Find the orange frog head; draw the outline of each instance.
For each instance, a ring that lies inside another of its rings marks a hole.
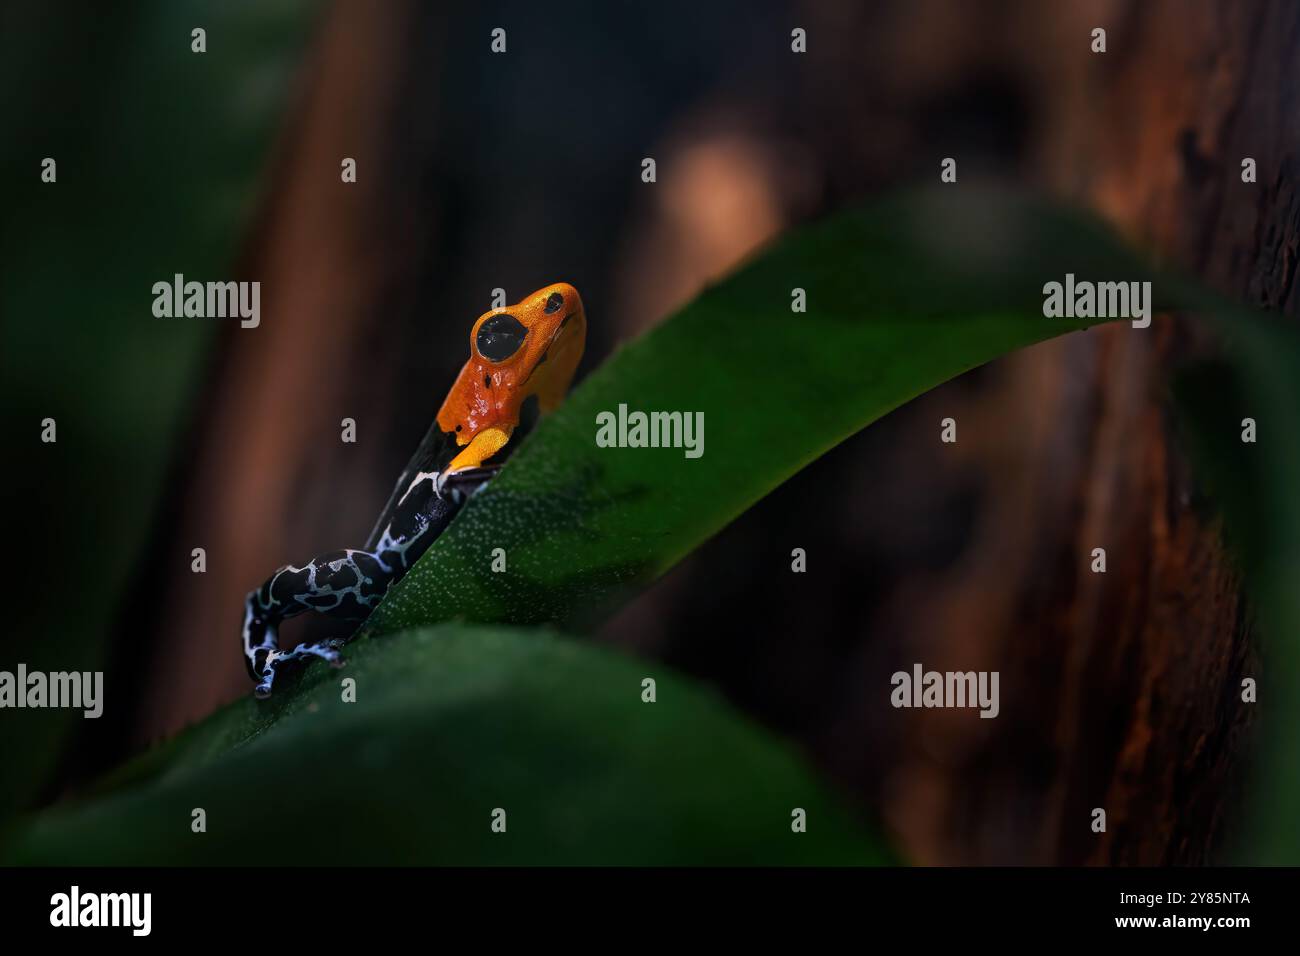
[[[456,444],[464,449],[449,464],[448,472],[477,467],[506,445],[519,421],[522,404],[535,394],[542,414],[557,408],[569,388],[585,344],[586,320],[582,301],[576,289],[564,282],[544,287],[513,306],[487,312],[476,321],[470,334],[470,357],[452,387],[436,419],[441,430],[455,435]]]

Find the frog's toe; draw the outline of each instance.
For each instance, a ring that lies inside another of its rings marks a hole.
[[[268,655],[262,670],[260,679],[254,689],[254,695],[259,699],[267,699],[271,694],[275,678],[279,670],[289,664],[305,661],[312,658],[317,658],[325,661],[335,668],[341,668],[345,663],[338,649],[343,645],[341,641],[332,640],[324,642],[300,645],[287,652],[273,652]]]
[[[332,666],[339,667],[343,665],[342,657],[338,650],[341,645],[339,641],[327,641],[318,643],[300,645],[287,655],[302,658],[313,656],[329,662]]]

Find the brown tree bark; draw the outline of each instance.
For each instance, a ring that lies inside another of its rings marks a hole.
[[[157,546],[171,561],[153,555],[130,626],[153,654],[137,732],[154,739],[206,715],[247,685],[238,645],[238,619],[244,595],[279,565],[364,540],[374,516],[373,505],[391,490],[378,471],[401,466],[375,457],[391,444],[390,432],[405,420],[395,409],[394,377],[403,369],[404,328],[418,312],[419,264],[429,241],[419,209],[436,201],[404,169],[404,109],[415,107],[402,88],[408,77],[393,66],[407,57],[407,38],[415,27],[429,27],[410,4],[335,3],[322,23],[303,79],[302,94],[281,135],[257,218],[239,269],[241,278],[262,282],[263,320],[258,328],[227,330],[208,386],[200,391],[191,455],[176,468],[177,512]],[[207,550],[207,573],[191,574],[187,554],[199,545]],[[357,182],[343,183],[340,166],[346,156],[358,164]],[[341,441],[343,418],[356,420],[358,440],[352,445]]]

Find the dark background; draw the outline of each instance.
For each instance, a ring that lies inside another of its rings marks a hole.
[[[39,5],[0,13],[6,210],[0,235],[6,542],[11,555],[0,666],[106,668],[111,708],[97,723],[47,713],[4,716],[5,810],[53,798],[248,690],[236,631],[242,595],[279,564],[360,542],[465,356],[465,330],[499,285],[511,301],[550,281],[572,281],[586,299],[590,335],[581,374],[783,229],[889,188],[936,179],[942,157],[958,158],[960,182],[995,176],[1090,207],[1158,257],[1250,302],[1293,313],[1297,246],[1295,67],[1300,9],[1286,2],[1016,2],[464,4],[331,2]],[[791,738],[868,815],[881,817],[908,858],[921,863],[1188,863],[1220,860],[1230,840],[1237,787],[1248,766],[1250,726],[1231,700],[1257,666],[1239,585],[1165,418],[1164,371],[1201,347],[1161,319],[1144,335],[1109,328],[1037,346],[936,389],[824,456],[688,559],[594,635],[708,680],[753,717]],[[893,711],[876,688],[917,660],[936,670],[999,669],[1003,717],[983,722],[962,711]],[[150,284],[173,275],[262,281],[262,327],[154,320]],[[1111,826],[1099,839],[1087,828],[1089,808],[1105,805]],[[39,183],[41,157],[59,157],[58,188]],[[958,445],[937,442],[940,418],[959,418]],[[189,29],[207,25],[209,53],[189,53]],[[38,443],[43,416],[58,417],[59,444]],[[789,574],[790,548],[808,549],[808,574]],[[359,183],[339,183],[341,157],[357,158]],[[1096,546],[1109,552],[1104,582],[1087,567]],[[508,54],[489,54],[489,32],[507,28]],[[1259,161],[1259,183],[1240,183],[1241,157]],[[808,30],[808,54],[790,53],[792,27]],[[359,442],[338,441],[341,418],[357,419]],[[194,546],[207,548],[208,573],[190,573]],[[640,182],[644,156],[657,158],[658,183]],[[1104,56],[1088,49],[1095,26],[1109,32]]]

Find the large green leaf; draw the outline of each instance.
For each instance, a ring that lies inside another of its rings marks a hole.
[[[1043,283],[1073,273],[1080,279],[1146,279],[1146,270],[1095,222],[1010,192],[965,187],[899,196],[795,232],[601,365],[521,447],[499,477],[474,500],[388,596],[364,630],[373,635],[443,619],[587,624],[626,592],[651,581],[795,472],[859,429],[933,386],[1017,348],[1085,326],[1083,321],[1043,317]],[[704,455],[688,460],[681,449],[596,447],[596,416],[624,404],[633,410],[703,413]],[[807,313],[792,312],[792,289],[807,293]],[[493,572],[493,552],[504,550],[508,571]]]
[[[360,647],[343,673],[318,669],[291,695],[264,709],[248,699],[233,705],[167,748],[123,773],[94,800],[45,813],[11,839],[2,857],[5,863],[264,863],[278,864],[405,863],[685,864],[881,863],[887,856],[812,778],[790,752],[738,717],[712,695],[652,664],[542,633],[445,625]],[[356,679],[356,702],[342,702],[340,675]],[[207,833],[191,832],[193,809],[206,811]],[[656,679],[656,702],[642,701],[644,677]],[[807,832],[791,831],[795,808],[807,812]],[[505,809],[506,833],[491,831],[495,809]],[[268,709],[279,721],[269,733]]]

